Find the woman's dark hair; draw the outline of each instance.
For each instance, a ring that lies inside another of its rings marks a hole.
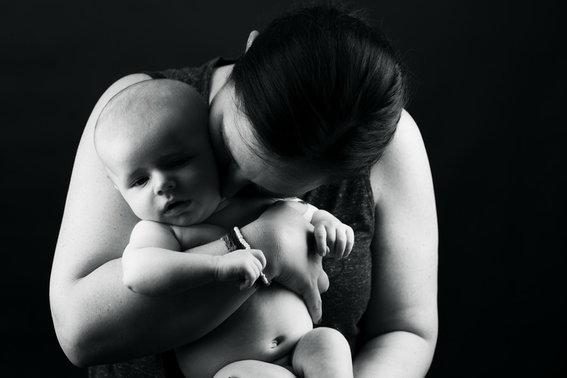
[[[257,37],[250,48],[235,64],[231,77],[240,109],[251,123],[258,139],[269,154],[289,162],[303,162],[334,176],[358,174],[378,161],[394,133],[405,101],[404,74],[393,50],[382,33],[372,28],[357,17],[332,6],[325,5],[302,9],[272,21]]]

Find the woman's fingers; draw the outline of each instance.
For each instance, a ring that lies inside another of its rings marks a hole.
[[[322,315],[322,302],[319,290],[317,285],[312,285],[314,286],[309,287],[307,291],[302,294],[303,298],[306,304],[306,306],[314,324],[318,324],[320,322]]]
[[[327,291],[330,285],[330,282],[327,273],[324,271],[323,270],[318,279],[317,285],[320,293],[323,293]]]

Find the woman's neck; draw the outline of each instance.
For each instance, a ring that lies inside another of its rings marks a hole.
[[[227,81],[233,67],[233,64],[229,64],[231,65],[222,66],[215,68],[212,75],[211,88],[209,96],[209,105],[216,94],[224,85]]]

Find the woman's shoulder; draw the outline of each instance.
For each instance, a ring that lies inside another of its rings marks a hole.
[[[220,57],[216,57],[200,65],[177,68],[170,68],[159,70],[143,72],[153,78],[164,78],[181,81],[193,87],[206,99],[213,95],[224,83],[229,74],[232,67],[232,61]]]
[[[421,190],[427,190],[431,184],[431,173],[427,154],[421,133],[414,119],[407,111],[403,110],[394,136],[384,153],[382,159],[371,168],[370,180],[375,201],[377,204],[383,200],[391,200],[395,197],[410,193],[417,196]]]

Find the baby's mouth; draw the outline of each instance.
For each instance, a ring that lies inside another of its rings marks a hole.
[[[172,201],[167,203],[165,207],[163,212],[168,215],[172,213],[174,213],[178,210],[182,210],[182,208],[187,207],[183,205],[189,205],[191,201],[187,200],[188,201]]]

